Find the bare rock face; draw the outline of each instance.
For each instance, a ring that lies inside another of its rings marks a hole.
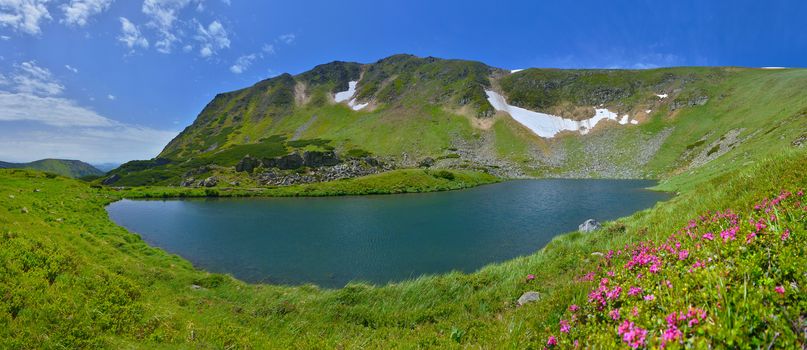
[[[537,292],[533,291],[529,291],[522,294],[522,295],[517,301],[517,305],[520,306],[526,305],[526,304],[540,300],[540,294]]]
[[[113,184],[119,180],[120,178],[121,177],[117,174],[113,174],[113,175],[105,179],[101,182],[103,186],[104,185],[109,185]]]
[[[592,232],[600,229],[601,228],[601,224],[595,220],[593,219],[589,219],[582,223],[579,227],[579,231],[586,233]]]
[[[296,153],[291,154],[280,157],[263,159],[262,163],[265,168],[277,168],[282,170],[286,170],[297,169],[303,166],[303,159],[300,155]]]
[[[336,154],[332,151],[327,151],[323,152],[319,151],[305,151],[302,156],[304,165],[309,167],[313,167],[332,166],[336,165],[340,163],[339,159]]]

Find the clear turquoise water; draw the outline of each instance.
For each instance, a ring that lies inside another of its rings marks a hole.
[[[667,194],[643,190],[655,182],[636,180],[519,180],[459,191],[419,194],[314,198],[231,198],[156,200],[122,200],[107,206],[111,219],[141,236],[148,243],[184,257],[201,269],[230,274],[245,281],[287,284],[313,283],[325,287],[341,287],[354,279],[378,284],[455,270],[471,272],[487,264],[529,254],[543,247],[555,235],[575,230],[588,217],[603,221],[628,215],[671,197]]]

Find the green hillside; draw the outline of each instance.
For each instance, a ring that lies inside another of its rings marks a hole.
[[[644,70],[582,70],[528,69],[514,74],[478,62],[397,55],[369,64],[331,62],[294,76],[286,74],[271,78],[244,89],[217,95],[190,125],[154,159],[130,162],[111,172],[108,184],[123,185],[202,186],[201,180],[212,177],[218,179],[214,187],[271,187],[262,175],[271,167],[265,166],[253,172],[235,171],[244,158],[258,165],[288,155],[320,152],[352,165],[355,175],[427,166],[485,172],[501,177],[650,178],[670,179],[665,188],[688,185],[671,179],[682,173],[704,174],[704,180],[731,170],[772,150],[786,148],[803,137],[807,125],[807,70],[795,69],[778,70],[691,67]],[[612,121],[601,122],[587,136],[568,131],[551,138],[540,138],[503,112],[496,112],[487,100],[486,90],[494,90],[506,97],[511,105],[578,120],[590,117],[598,107],[635,119],[638,125],[620,125]],[[368,106],[358,111],[333,99],[335,93],[347,90],[349,81],[357,81],[355,101]],[[306,165],[298,169],[276,172],[280,176],[317,173],[321,168]]]
[[[74,178],[78,178],[91,176],[95,177],[104,175],[106,173],[97,169],[91,165],[77,160],[51,159],[43,159],[27,163],[16,163],[0,162],[0,168],[20,168],[37,170],[51,173]]]
[[[576,342],[591,348],[659,347],[804,348],[805,278],[807,231],[804,190],[807,183],[807,152],[797,147],[749,162],[711,180],[693,184],[672,200],[605,225],[605,229],[593,234],[572,233],[559,236],[539,252],[469,273],[450,273],[381,286],[354,283],[338,290],[324,290],[312,285],[295,287],[247,284],[227,276],[198,271],[188,261],[153,247],[110,221],[103,207],[126,192],[91,187],[86,183],[25,170],[0,170],[0,348],[541,348],[553,342],[566,349]],[[515,301],[529,289],[541,293],[540,301],[518,307]],[[643,261],[656,261],[655,267]]]

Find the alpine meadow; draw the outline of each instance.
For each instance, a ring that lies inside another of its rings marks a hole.
[[[724,3],[508,4],[519,12],[492,17],[488,4],[370,3],[263,4],[212,0],[117,2],[106,0],[0,2],[0,159],[0,265],[0,349],[805,349],[807,342],[807,71],[803,68],[807,39],[796,26],[807,7],[794,1],[776,1],[763,9],[750,2]],[[553,13],[577,13],[577,19],[551,18]],[[373,7],[377,18],[354,18]]]

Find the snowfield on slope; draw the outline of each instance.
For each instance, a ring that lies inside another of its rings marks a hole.
[[[575,131],[585,135],[598,124],[601,120],[613,120],[623,125],[628,123],[633,124],[639,124],[636,120],[629,120],[629,116],[626,115],[619,119],[617,114],[604,108],[596,108],[594,116],[588,119],[579,121],[568,119],[558,116],[532,111],[507,104],[505,98],[494,91],[486,90],[487,97],[490,104],[498,111],[507,112],[514,119],[531,130],[540,137],[550,138],[554,137],[557,133],[564,131]]]
[[[334,100],[339,103],[349,100],[348,104],[353,110],[357,111],[362,109],[369,105],[369,103],[363,103],[361,104],[357,103],[356,99],[352,98],[356,92],[356,87],[359,81],[350,81],[349,86],[347,91],[337,92],[334,96]]]

